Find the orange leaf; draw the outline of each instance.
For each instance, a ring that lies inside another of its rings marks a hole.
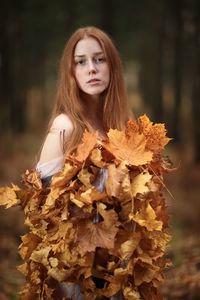
[[[109,147],[114,156],[121,161],[127,161],[128,164],[135,166],[143,165],[152,160],[152,156],[154,154],[150,151],[146,150],[146,140],[143,134],[139,134],[134,132],[129,131],[125,133],[117,130],[110,129],[108,133],[109,141]]]
[[[75,156],[74,155],[75,160],[80,161],[78,162],[83,162],[86,160],[90,153],[94,148],[97,143],[98,135],[98,131],[97,131],[93,133],[86,131],[85,131],[83,135],[82,142],[82,143],[78,145],[77,150],[77,152]]]
[[[153,124],[146,115],[142,115],[144,116],[139,117],[138,121],[140,132],[142,132],[147,139],[147,148],[152,151],[155,151],[160,150],[172,139],[167,137],[166,136],[166,132],[165,125],[163,124]]]

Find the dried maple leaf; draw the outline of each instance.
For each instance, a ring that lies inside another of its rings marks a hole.
[[[163,174],[169,171],[170,162],[162,157],[160,151],[168,141],[163,124],[154,124],[145,116],[141,116],[138,121],[130,120],[126,126],[125,131],[109,130],[108,139],[98,142],[98,133],[85,132],[81,143],[74,154],[65,158],[63,170],[53,176],[50,188],[43,187],[38,173],[31,170],[24,175],[24,183],[28,188],[20,189],[14,185],[10,188],[0,189],[0,204],[9,206],[20,204],[24,210],[25,216],[25,224],[29,226],[30,232],[22,237],[22,243],[19,248],[20,254],[26,263],[18,268],[25,274],[27,283],[20,295],[20,299],[27,300],[55,299],[57,282],[64,281],[79,284],[86,299],[95,300],[114,296],[117,292],[122,293],[126,299],[144,300],[158,300],[162,299],[156,289],[162,280],[162,271],[168,264],[163,258],[170,236],[164,231],[167,226],[168,216],[164,199],[162,195],[163,184]]]
[[[18,205],[22,202],[18,198],[15,191],[19,189],[15,187],[17,186],[13,186],[13,188],[8,187],[4,187],[0,188],[0,205],[5,205],[7,209],[8,208]]]
[[[125,287],[123,291],[123,296],[124,294],[125,299],[130,300],[142,300],[141,296],[140,295],[139,291],[135,290],[137,289],[132,287],[134,286],[128,286],[126,287]]]
[[[160,273],[160,267],[153,265],[148,264],[138,261],[136,265],[134,267],[134,281],[136,286],[138,286],[142,284],[143,282],[147,282],[147,283],[151,282],[154,278],[159,280],[161,282],[163,278],[162,277]]]
[[[163,124],[153,124],[146,115],[142,115],[144,116],[139,117],[138,122],[140,132],[142,132],[147,139],[147,148],[153,151],[161,150],[171,139],[171,138],[166,137],[166,132],[165,125]]]
[[[47,258],[48,258],[50,250],[51,250],[51,247],[49,246],[47,246],[43,248],[38,250],[34,250],[31,255],[30,258],[32,261],[40,263],[47,267],[49,264],[49,262]]]
[[[98,131],[97,131],[93,133],[86,131],[85,131],[83,135],[82,142],[82,143],[78,145],[76,155],[72,157],[77,161],[79,162],[83,162],[86,160],[90,153],[94,148],[97,143],[98,139]]]
[[[121,244],[120,249],[119,251],[122,258],[123,259],[128,259],[132,256],[140,241],[141,237],[141,236],[139,232],[135,232],[130,238]]]
[[[126,166],[126,162],[122,162],[117,168],[114,164],[110,164],[108,167],[108,177],[106,181],[106,191],[108,195],[108,196],[112,197],[113,196],[121,200],[126,200],[131,198],[131,188],[129,174],[128,170]]]
[[[65,281],[66,281],[67,275],[67,273],[65,269],[55,268],[49,268],[48,271],[48,275],[53,278],[60,282]]]
[[[41,238],[36,235],[32,233],[28,233],[21,237],[22,241],[22,243],[19,247],[19,252],[21,256],[24,260],[26,260],[31,256],[32,252],[36,249],[38,245],[41,241]]]
[[[140,132],[139,131],[139,127],[137,123],[134,119],[130,119],[126,124],[125,132],[126,136],[130,138],[132,134],[133,135],[135,133],[142,133]]]
[[[42,189],[42,183],[41,181],[39,172],[38,172],[33,169],[29,169],[31,170],[26,170],[26,171],[22,176],[22,183],[29,188],[36,189],[34,190],[38,190]]]
[[[152,198],[151,202],[150,200],[151,205],[154,210],[156,214],[157,219],[162,221],[163,222],[163,226],[164,228],[168,227],[169,214],[167,212],[167,207],[165,203],[165,201],[162,194],[160,192],[157,196],[157,197]],[[158,191],[159,191],[162,189],[160,188]]]
[[[62,188],[56,187],[53,186],[50,190],[50,191],[42,208],[42,214],[46,215],[49,211],[50,210],[55,208],[55,204],[57,199],[59,199],[60,196],[66,191],[67,187]]]
[[[162,230],[162,225],[164,224],[160,221],[156,220],[156,216],[155,212],[149,203],[147,201],[147,204],[143,204],[140,210],[136,212],[137,213],[133,215],[133,220],[141,226],[147,227],[145,228],[150,231],[157,230]]]
[[[78,236],[77,240],[81,248],[85,251],[95,251],[96,247],[100,247],[110,249],[114,248],[114,246],[115,236],[118,230],[118,218],[116,213],[112,210],[105,210],[106,206],[101,203],[98,206],[98,210],[104,220],[99,223],[95,224],[90,220],[82,221],[78,224]]]
[[[66,162],[62,170],[58,173],[52,176],[51,186],[60,187],[66,186],[69,182],[76,174],[79,171],[80,167],[75,164],[73,164]]]
[[[103,160],[102,153],[100,149],[99,148],[95,148],[92,152],[90,156],[90,159],[93,164],[98,167],[103,168],[107,165],[106,164]]]
[[[78,174],[78,179],[88,188],[92,187],[92,186],[91,182],[94,181],[95,176],[87,170],[89,169],[87,168],[82,168],[80,172]]]
[[[150,172],[144,172],[146,173],[141,173],[134,177],[132,181],[131,188],[132,196],[135,197],[138,193],[142,194],[148,192],[149,190],[147,184],[150,180],[152,177],[153,176],[148,173]]]
[[[71,193],[70,196],[70,200],[76,204],[77,206],[82,207],[81,202],[88,205],[93,203],[94,201],[98,201],[106,198],[106,193],[102,192],[103,193],[98,192],[94,186],[90,187],[92,188],[87,189],[84,191],[79,190],[74,196]],[[75,201],[78,200],[78,202]]]
[[[27,265],[27,263],[23,263],[22,265],[17,266],[17,269],[26,276],[27,276],[28,272]]]
[[[126,160],[128,164],[135,166],[143,165],[152,160],[152,155],[154,154],[150,151],[146,149],[146,140],[143,134],[134,133],[130,132],[127,133],[116,130],[110,129],[108,133],[109,141],[109,145],[107,146],[114,156],[121,161],[122,161]]]

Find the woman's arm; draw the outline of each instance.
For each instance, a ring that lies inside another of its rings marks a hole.
[[[64,114],[59,114],[54,120],[47,136],[43,145],[39,161],[35,169],[39,172],[42,179],[51,176],[56,173],[59,172],[63,165],[64,152],[63,147],[64,140],[66,141],[67,138],[70,138],[70,136],[73,130],[73,126],[71,120]]]
[[[39,163],[42,164],[48,162],[57,158],[63,156],[63,137],[64,135],[65,139],[70,138],[70,136],[73,130],[73,126],[71,121],[68,116],[64,114],[59,114],[54,120],[44,143],[41,153]]]

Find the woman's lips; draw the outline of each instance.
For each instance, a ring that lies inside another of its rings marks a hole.
[[[101,81],[100,80],[95,78],[90,80],[86,83],[93,83]]]

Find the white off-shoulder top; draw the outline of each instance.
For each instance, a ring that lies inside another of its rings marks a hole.
[[[36,166],[36,170],[40,173],[40,177],[41,179],[45,178],[49,176],[51,176],[60,171],[63,165],[63,156],[62,156],[55,159],[51,160],[48,162],[42,164],[41,165],[39,161]]]
[[[54,120],[45,141],[41,152],[40,161],[36,164],[36,169],[40,174],[41,179],[44,179],[46,177],[51,176],[60,171],[63,166],[64,160],[64,139],[71,134],[71,133],[73,129],[72,124],[68,117],[64,114],[59,114]]]

